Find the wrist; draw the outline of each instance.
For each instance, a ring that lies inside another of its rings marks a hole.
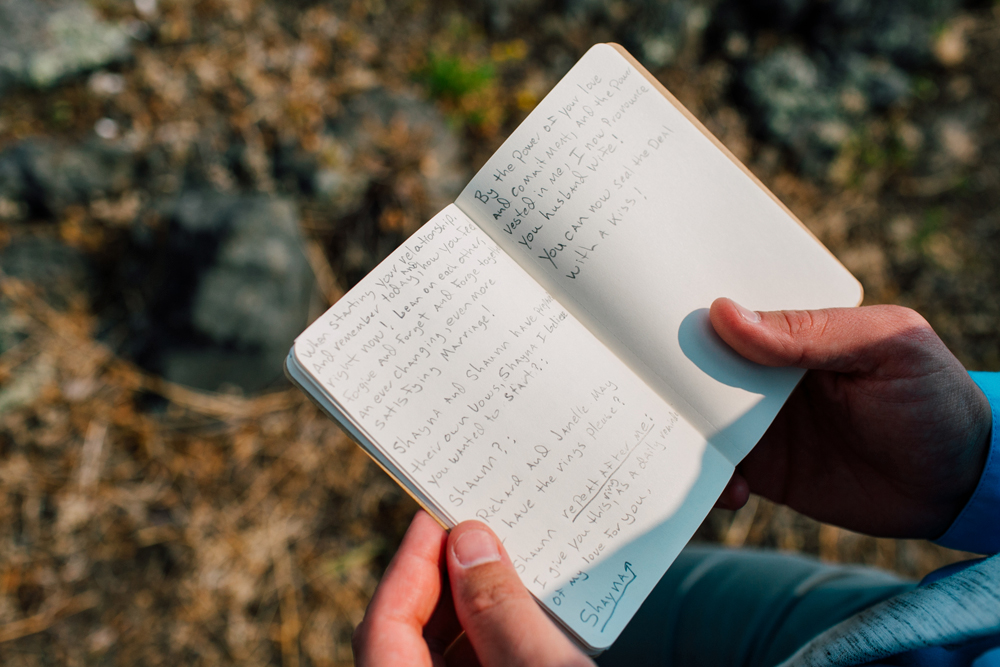
[[[1000,413],[1000,374],[990,373],[969,373],[986,403],[988,417],[982,440],[975,445],[982,450],[976,453],[975,479],[952,520],[934,541],[941,546],[980,553],[995,553],[1000,551],[1000,533],[995,529],[996,517],[1000,510]]]

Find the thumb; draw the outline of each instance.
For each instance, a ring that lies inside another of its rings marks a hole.
[[[562,666],[593,665],[591,661],[573,645],[542,610],[521,582],[502,546],[490,529],[480,522],[466,521],[452,530],[448,540],[447,561],[450,582],[456,614],[481,664],[485,667],[513,665],[558,665]]]
[[[727,298],[720,298],[713,302],[709,317],[718,335],[746,359],[768,366],[788,366],[845,373],[872,372],[880,364],[889,362],[913,342],[918,350],[937,338],[929,324],[913,310],[897,306],[879,306],[762,312],[752,311]]]

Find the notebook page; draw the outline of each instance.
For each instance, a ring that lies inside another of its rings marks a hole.
[[[568,73],[476,175],[456,203],[481,224],[490,236],[664,397],[696,424],[704,423],[684,409],[687,404],[708,422],[706,433],[736,464],[756,442],[801,376],[801,371],[762,368],[738,357],[712,331],[706,315],[713,299],[726,295],[753,309],[809,308],[856,305],[861,292],[855,279],[805,230],[610,45],[595,45]]]
[[[471,518],[485,522],[500,536],[526,586],[549,610],[591,647],[610,644],[712,507],[734,467],[507,256],[458,209],[452,205],[429,222],[299,337],[292,351],[299,365],[381,454],[449,525]]]

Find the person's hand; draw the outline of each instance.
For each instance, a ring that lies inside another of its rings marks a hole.
[[[810,369],[759,443],[742,462],[719,502],[733,510],[746,502],[748,490],[814,518],[870,535],[935,539],[944,533],[970,498],[985,466],[991,430],[991,409],[983,393],[922,317],[910,309],[894,306],[754,313],[727,299],[718,299],[711,306],[711,321],[717,333],[742,356],[766,366],[789,366]]]
[[[464,665],[500,666],[557,665],[562,667],[593,666],[592,662],[570,642],[540,608],[522,584],[500,542],[484,524],[474,521],[464,522],[447,534],[425,511],[418,512],[382,580],[352,641],[357,666]]]

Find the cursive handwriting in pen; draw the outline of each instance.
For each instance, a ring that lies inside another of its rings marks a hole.
[[[600,616],[604,611],[609,611],[599,631],[603,632],[630,584],[636,580],[637,576],[629,562],[625,562],[622,572],[615,577],[608,592],[599,599],[596,603],[586,602],[586,607],[580,611],[580,617],[582,621],[596,627],[600,620]]]

